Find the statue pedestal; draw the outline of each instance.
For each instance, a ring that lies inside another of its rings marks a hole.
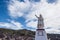
[[[37,29],[35,37],[35,40],[48,40],[47,37],[47,35],[44,29]]]

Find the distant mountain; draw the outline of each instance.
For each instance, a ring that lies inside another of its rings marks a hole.
[[[14,34],[22,36],[33,36],[34,38],[35,32],[30,30],[25,29],[17,30],[6,29],[0,28],[0,33],[4,33],[4,34],[8,33],[12,35]]]
[[[25,39],[30,38],[31,39],[31,38],[35,38],[35,31],[27,30],[27,29],[21,29],[21,30],[11,30],[11,29],[3,29],[3,28],[0,28],[0,38],[3,38],[3,37],[8,36],[10,37],[10,36],[14,38],[14,37],[18,38],[19,36],[25,38]],[[60,34],[47,34],[48,39],[50,39],[50,40],[60,40]],[[30,38],[30,37],[32,37]]]

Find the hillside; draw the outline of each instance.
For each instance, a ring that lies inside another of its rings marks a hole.
[[[17,30],[5,29],[0,28],[0,38],[4,38],[6,36],[10,38],[12,37],[13,38],[20,38],[18,37],[24,38],[24,40],[28,39],[26,38],[34,39],[35,37],[35,31],[28,30],[24,29],[20,30]],[[48,38],[48,39],[55,40],[60,40],[60,34],[47,34]]]
[[[22,36],[30,36],[34,37],[35,33],[35,32],[28,30],[24,29],[20,30],[16,30],[6,29],[1,29],[0,27],[0,33],[7,34],[14,35],[14,34]]]

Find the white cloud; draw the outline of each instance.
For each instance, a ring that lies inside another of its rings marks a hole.
[[[60,30],[52,28],[53,29],[46,29],[46,32],[49,33],[60,34]]]
[[[10,13],[9,15],[12,17],[14,17],[14,18],[23,16],[25,12],[28,12],[30,8],[30,3],[28,1],[24,2],[20,2],[17,0],[11,0],[8,6],[8,9]]]
[[[37,4],[32,3],[27,0],[24,1],[26,2],[20,2],[16,0],[13,0],[13,3],[11,0],[12,3],[9,4],[8,7],[10,14],[9,13],[10,16],[15,18],[18,17],[24,16],[24,17],[26,20],[26,26],[29,27],[37,28],[36,27],[37,22],[33,21],[38,18],[35,17],[35,14],[39,16],[39,14],[42,14],[44,18],[45,28],[48,33],[49,32],[53,32],[54,30],[55,33],[58,32],[59,34],[59,29],[58,31],[59,27],[60,29],[59,25],[60,27],[60,0],[57,1],[57,3],[50,4],[47,2],[45,1],[47,0],[41,0],[41,2],[37,2]],[[46,29],[46,28],[50,27],[52,29]],[[25,12],[28,12],[28,14],[25,14]],[[13,22],[12,22],[12,23],[16,24]],[[56,29],[57,30],[58,30],[57,32]],[[28,23],[28,21],[29,21],[29,22]],[[33,27],[33,26],[34,26],[35,27]],[[47,31],[48,30],[50,31]]]
[[[26,26],[28,27],[37,28],[37,21],[35,22],[36,21],[31,21],[27,23]]]
[[[35,4],[31,7],[36,9],[36,10],[31,12],[27,15],[26,16],[26,21],[31,21],[29,22],[26,24],[29,25],[31,24],[32,28],[34,26],[37,26],[32,24],[30,22],[32,21],[29,20],[33,20],[36,19],[35,14],[40,15],[38,14],[42,14],[44,18],[45,28],[45,29],[49,27],[53,28],[51,29],[54,29],[49,31],[45,30],[50,33],[51,32],[52,34],[54,30],[55,33],[59,33],[60,30],[58,30],[60,27],[59,28],[60,24],[60,20],[59,22],[60,18],[60,10],[59,12],[60,8],[60,1],[56,2],[58,3],[48,4],[46,1],[46,0],[45,1],[43,0],[38,4]],[[34,21],[33,23],[35,23]],[[35,28],[36,27],[34,27],[34,28]],[[48,28],[48,30],[49,30],[49,29]]]
[[[24,26],[20,23],[15,21],[11,21],[10,23],[4,22],[0,22],[0,27],[2,28],[5,27],[3,28],[14,29],[15,30],[22,29],[22,26]]]

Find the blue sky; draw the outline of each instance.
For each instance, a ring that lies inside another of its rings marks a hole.
[[[36,19],[35,14],[39,16],[39,14],[42,14],[44,18],[45,27],[43,28],[45,28],[47,33],[60,33],[59,30],[60,32],[60,26],[59,28],[60,24],[60,20],[59,22],[60,18],[59,12],[60,14],[59,9],[60,11],[60,5],[59,7],[60,3],[59,5],[60,1],[58,0],[0,0],[0,28],[14,29],[15,30],[23,29],[34,30],[32,31],[36,30],[37,26],[37,17]]]

